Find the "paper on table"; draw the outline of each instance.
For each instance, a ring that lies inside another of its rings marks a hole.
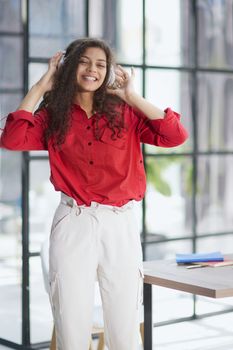
[[[193,262],[188,264],[187,268],[191,268],[200,267],[216,267],[229,266],[233,265],[233,260],[225,260],[224,258],[224,261],[217,261],[201,262]]]

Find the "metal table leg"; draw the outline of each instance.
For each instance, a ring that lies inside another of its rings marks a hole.
[[[152,313],[152,285],[150,284],[144,283],[144,350],[152,350],[153,345],[152,340],[153,332]]]

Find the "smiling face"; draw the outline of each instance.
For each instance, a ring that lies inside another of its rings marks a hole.
[[[95,92],[102,84],[105,78],[107,70],[107,61],[105,52],[100,48],[95,47],[87,48],[80,58],[77,70],[77,81],[80,92]]]

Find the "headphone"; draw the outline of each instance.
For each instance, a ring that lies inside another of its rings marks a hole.
[[[66,51],[62,51],[62,56],[60,61],[60,65],[63,65],[65,60],[65,55]]]
[[[115,81],[116,77],[115,73],[114,66],[111,64],[109,72],[108,80],[107,80],[106,84],[108,87],[112,87]]]

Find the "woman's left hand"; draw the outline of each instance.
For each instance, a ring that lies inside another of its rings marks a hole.
[[[122,66],[118,65],[115,69],[115,73],[116,77],[115,81],[112,87],[107,89],[107,92],[110,94],[116,95],[125,101],[129,98],[131,94],[135,92],[133,83],[135,76],[135,72],[133,67],[131,67],[131,74],[128,73]]]

